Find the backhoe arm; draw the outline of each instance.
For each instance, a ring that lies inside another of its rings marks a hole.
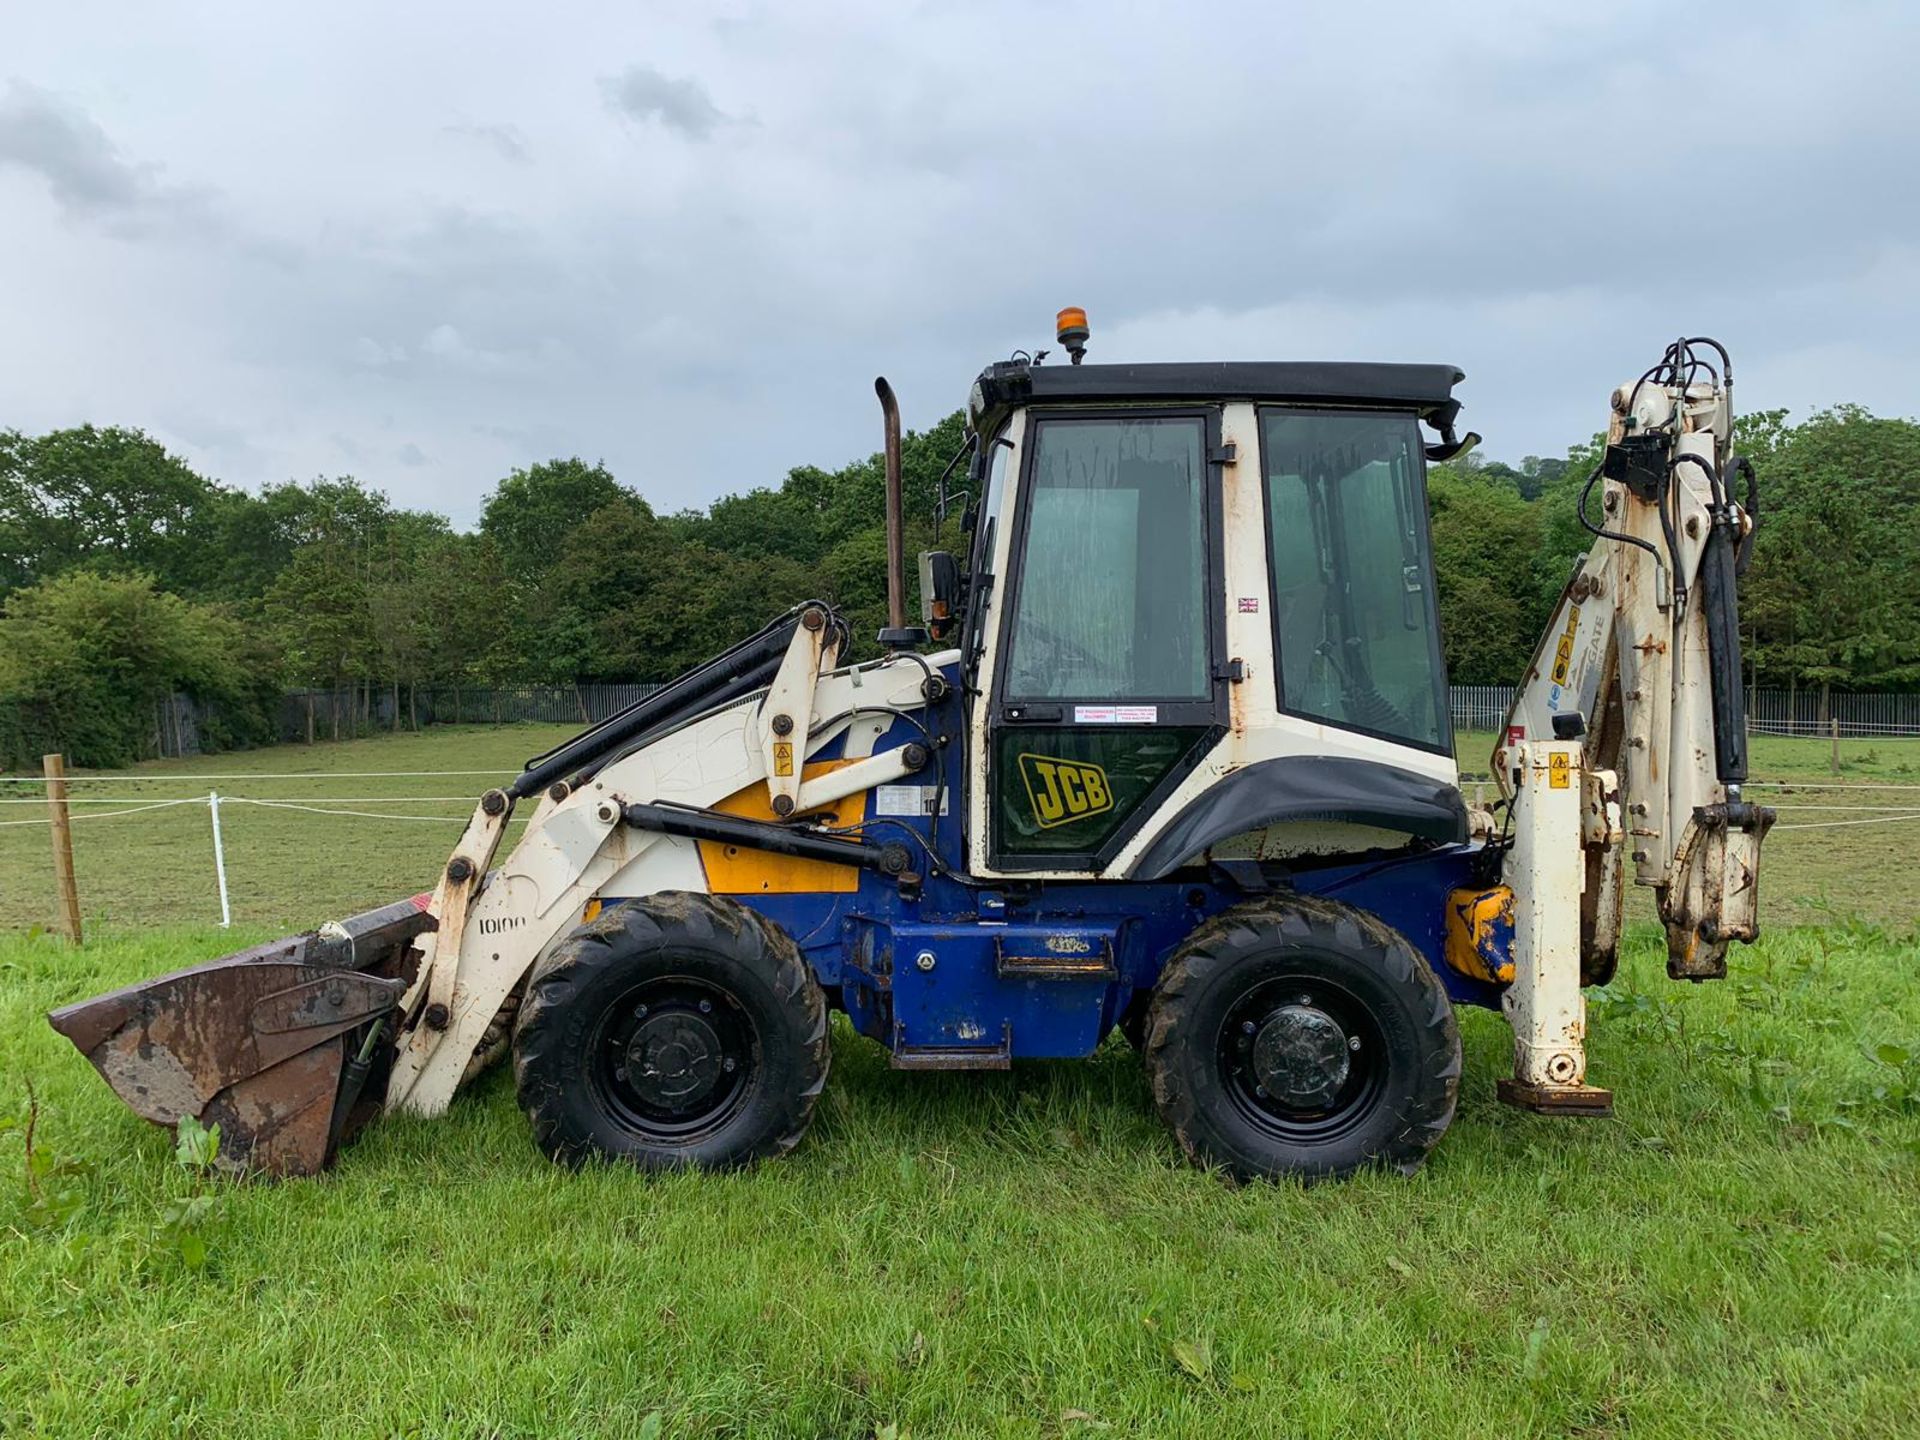
[[[1732,452],[1731,365],[1712,340],[1677,341],[1654,368],[1613,392],[1605,455],[1581,496],[1581,518],[1597,539],[1565,590],[1513,703],[1492,762],[1494,776],[1514,808],[1507,877],[1515,892],[1515,980],[1507,1008],[1516,1025],[1516,1086],[1543,1102],[1585,1088],[1580,986],[1610,979],[1616,960],[1625,877],[1653,889],[1667,937],[1669,975],[1694,980],[1724,977],[1728,945],[1756,937],[1759,849],[1774,814],[1742,797],[1748,775],[1736,581],[1751,541],[1754,520],[1733,494],[1734,476],[1753,471]]]

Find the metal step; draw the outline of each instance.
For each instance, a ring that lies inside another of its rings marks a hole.
[[[915,1046],[905,1043],[904,1026],[896,1024],[891,1060],[892,1067],[901,1070],[1007,1070],[1011,1068],[1011,1024],[1003,1025],[1001,1039],[997,1045],[945,1046]]]

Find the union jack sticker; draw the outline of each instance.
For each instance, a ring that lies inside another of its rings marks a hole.
[[[1258,613],[1260,608],[1259,597],[1239,597],[1238,606],[1239,613]]]

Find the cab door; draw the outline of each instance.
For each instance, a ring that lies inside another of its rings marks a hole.
[[[990,872],[1099,873],[1225,730],[1227,695],[1220,664],[1223,641],[1217,408],[1160,410],[1032,412],[1021,453],[986,702],[986,789],[985,844]]]

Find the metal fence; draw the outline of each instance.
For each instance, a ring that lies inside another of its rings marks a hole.
[[[586,684],[494,687],[422,687],[411,693],[406,689],[354,687],[293,691],[282,697],[276,736],[283,743],[340,738],[449,723],[502,724],[526,722],[583,725],[596,723],[659,688],[652,684]],[[1837,726],[1840,737],[1920,736],[1920,693],[1828,693],[1768,689],[1748,694],[1748,729],[1755,734],[1828,737]],[[149,753],[157,757],[202,754],[204,713],[189,697],[179,695],[155,709]],[[1499,729],[1515,694],[1512,686],[1452,686],[1450,692],[1451,720],[1456,731],[1488,732]]]
[[[424,687],[408,689],[349,687],[339,690],[303,690],[288,693],[282,700],[278,728],[281,741],[323,739],[440,724],[506,724],[527,722],[586,725],[596,723],[660,688],[657,684],[530,685],[502,687]]]
[[[1747,693],[1747,729],[1754,734],[1827,737],[1837,732],[1841,737],[1920,736],[1920,693],[1870,693],[1803,691],[1764,689]],[[1516,692],[1513,686],[1453,686],[1450,691],[1451,711],[1455,730],[1490,731],[1499,729]]]

